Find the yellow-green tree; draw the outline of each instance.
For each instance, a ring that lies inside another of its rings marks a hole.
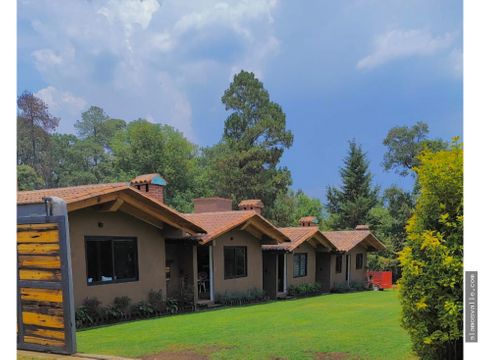
[[[418,178],[420,192],[413,215],[407,225],[407,237],[404,248],[400,253],[399,258],[403,274],[400,282],[402,309],[402,323],[411,336],[415,352],[423,359],[461,359],[463,350],[462,320],[463,278],[463,148],[455,138],[449,148],[438,152],[426,150],[418,157],[419,165],[414,168]]]

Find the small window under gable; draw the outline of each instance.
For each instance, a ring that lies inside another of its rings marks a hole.
[[[294,259],[293,264],[294,268],[293,269],[293,277],[303,277],[307,275],[307,253],[295,253],[293,259]]]

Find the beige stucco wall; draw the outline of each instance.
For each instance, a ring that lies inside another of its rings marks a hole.
[[[350,282],[358,282],[363,283],[367,281],[367,253],[365,248],[360,245],[358,245],[349,252],[350,255],[351,253],[351,278]],[[363,266],[362,268],[357,270],[356,267],[356,256],[359,252],[363,254]]]
[[[226,292],[240,292],[252,288],[263,289],[262,256],[261,241],[246,231],[238,230],[233,230],[212,241],[213,251],[214,285],[214,294],[222,294]],[[224,246],[247,246],[247,276],[239,278],[229,279],[224,279]]]
[[[307,283],[311,284],[315,283],[316,275],[316,255],[315,250],[310,244],[304,243],[297,247],[293,252],[287,254],[287,288],[291,285],[296,286]],[[293,261],[295,253],[307,253],[307,275],[303,277],[293,277],[294,265],[294,261]]]
[[[350,284],[353,282],[367,282],[367,277],[366,275],[367,271],[366,267],[367,255],[366,249],[362,245],[358,245],[345,254],[342,254],[342,273],[337,273],[335,268],[336,260],[336,255],[331,255],[331,288],[338,284],[346,284],[346,278],[345,274],[346,268],[346,255],[350,255]],[[362,269],[356,269],[356,254],[363,253],[364,255],[364,264]]]
[[[92,209],[85,209],[69,213],[69,219],[73,282],[75,307],[79,306],[86,297],[97,297],[105,305],[109,305],[116,296],[129,296],[135,302],[146,299],[150,289],[157,290],[161,289],[164,297],[166,293],[165,270],[165,244],[160,230],[133,217],[121,212],[108,213],[96,211]],[[124,236],[137,237],[139,281],[114,284],[87,285],[86,275],[85,236]],[[98,225],[99,221],[103,223],[102,229]]]

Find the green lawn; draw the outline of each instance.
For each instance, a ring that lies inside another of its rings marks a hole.
[[[207,355],[212,359],[313,359],[345,358],[366,359],[413,359],[410,341],[407,334],[400,326],[400,306],[397,291],[370,292],[325,295],[297,300],[279,301],[259,305],[229,308],[127,323],[77,332],[78,352],[94,354],[104,354],[133,357],[141,357],[146,355],[178,351],[187,354],[197,353]],[[318,354],[320,353],[343,353],[341,354]]]

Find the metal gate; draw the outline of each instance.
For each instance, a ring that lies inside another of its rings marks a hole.
[[[70,252],[66,215],[64,216],[24,216],[17,218],[17,345],[18,349],[33,350],[69,354],[76,353],[75,324],[71,275]]]

